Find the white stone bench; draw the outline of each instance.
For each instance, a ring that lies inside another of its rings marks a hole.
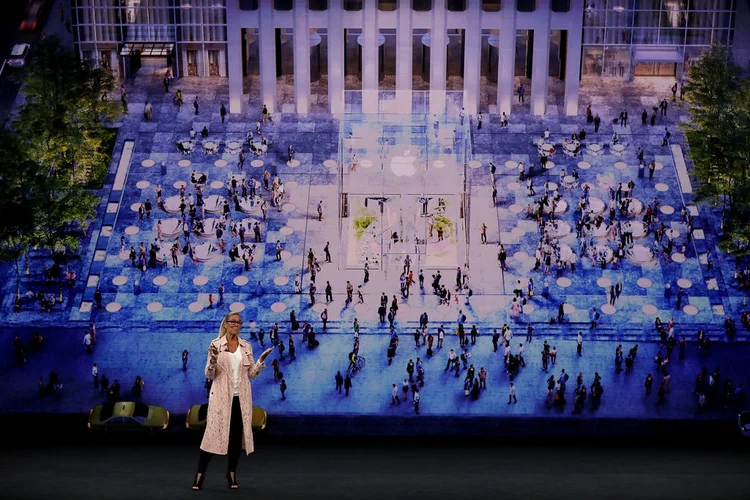
[[[671,147],[672,156],[674,161],[681,190],[684,193],[693,193],[691,182],[688,173],[683,153],[680,145],[672,144]]]

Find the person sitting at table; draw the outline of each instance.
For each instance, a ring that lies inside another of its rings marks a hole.
[[[585,140],[586,136],[586,132],[585,129],[582,128],[579,134],[578,134],[581,141]]]
[[[188,152],[187,147],[186,149],[184,145],[182,140],[178,140],[180,141],[177,141],[177,145],[179,152],[183,154],[187,154]]]
[[[613,146],[617,144],[618,144],[619,140],[618,134],[615,132],[613,132],[612,138],[611,142]]]
[[[261,141],[261,143],[262,145],[267,147],[268,145],[268,141],[266,136],[264,136]]]
[[[541,147],[545,144],[544,135],[543,135],[538,139],[537,144],[540,148]]]
[[[571,137],[572,141],[574,142],[578,141],[578,134],[574,132]]]
[[[576,169],[574,168],[573,168],[570,175],[572,175],[577,182],[579,178],[579,175]]]
[[[190,138],[193,139],[196,137],[196,133],[194,129],[193,130],[192,126],[189,132]]]
[[[77,277],[75,272],[69,271],[66,274],[66,279],[69,284],[74,283]]]
[[[256,147],[256,143],[252,141],[250,141],[249,144],[250,149],[252,153],[257,154],[255,155],[260,154],[259,148],[258,150]]]
[[[207,138],[209,133],[207,128],[208,127],[204,125],[203,129],[201,131],[201,135],[203,138]]]

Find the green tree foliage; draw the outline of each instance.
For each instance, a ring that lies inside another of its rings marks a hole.
[[[0,219],[0,262],[13,262],[16,278],[17,294],[20,295],[20,277],[19,260],[29,248],[30,236],[33,232],[33,210],[31,204],[28,181],[37,167],[27,161],[21,161],[14,151],[18,149],[16,137],[7,130],[0,130],[0,211],[3,215]]]
[[[691,153],[695,165],[694,172],[698,178],[697,199],[721,204],[724,233],[722,246],[728,250],[736,250],[750,242],[750,225],[747,220],[750,215],[750,183],[748,167],[750,139],[750,83],[741,77],[741,68],[732,62],[724,47],[713,45],[689,71],[690,80],[686,88],[686,99],[691,105],[691,119],[682,126],[690,145]]]
[[[56,257],[78,248],[80,238],[68,229],[76,222],[84,229],[93,217],[99,200],[90,190],[90,186],[104,179],[111,157],[108,148],[115,133],[106,127],[106,123],[117,118],[121,107],[106,100],[105,96],[114,90],[114,80],[105,70],[90,67],[79,60],[76,54],[62,47],[54,37],[35,48],[21,89],[25,99],[0,142],[0,157],[4,185],[0,188],[5,202],[11,199],[11,218],[17,220],[2,230],[0,246],[6,251],[0,257],[4,261],[17,259],[15,248],[39,247],[52,251]],[[23,235],[21,246],[19,239],[13,239],[14,232]]]

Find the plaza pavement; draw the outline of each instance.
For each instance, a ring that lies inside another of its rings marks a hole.
[[[396,324],[402,340],[393,366],[386,365],[387,330],[377,323],[377,299],[381,292],[398,295],[398,263],[388,277],[375,271],[365,288],[365,305],[344,307],[344,281],[360,284],[363,271],[339,268],[338,245],[332,244],[333,264],[324,264],[317,280],[320,299],[325,282],[330,279],[336,299],[329,306],[329,334],[320,334],[321,347],[309,352],[295,333],[298,360],[282,369],[289,388],[286,401],[281,402],[269,369],[254,384],[255,401],[274,415],[413,415],[410,405],[390,406],[390,383],[401,384],[407,359],[426,358],[424,348],[415,351],[411,334],[422,311],[428,311],[432,332],[439,321],[451,332],[459,307],[467,314],[467,325],[478,324],[482,337],[472,350],[474,367],[489,371],[488,391],[474,403],[463,396],[463,379],[444,373],[446,348],[425,362],[427,383],[422,393],[421,414],[436,416],[545,416],[559,412],[544,408],[545,380],[539,353],[543,339],[558,347],[558,362],[549,372],[559,376],[561,367],[570,373],[569,394],[579,371],[590,386],[595,370],[602,374],[605,393],[601,408],[592,417],[692,418],[697,408],[692,384],[700,368],[721,365],[723,377],[748,386],[746,331],[738,323],[743,298],[732,279],[734,260],[713,250],[715,266],[709,270],[699,256],[714,245],[717,215],[711,206],[697,205],[696,226],[706,238],[688,246],[685,263],[662,261],[639,266],[624,261],[619,269],[602,269],[582,259],[574,275],[568,270],[549,276],[550,299],[540,296],[544,278],[524,255],[534,255],[537,228],[516,211],[531,201],[506,160],[537,163],[535,140],[548,127],[556,144],[583,126],[583,107],[590,101],[603,122],[598,137],[587,124],[587,143],[608,142],[614,128],[628,145],[622,156],[567,158],[560,152],[552,159],[556,166],[533,178],[538,194],[544,181],[558,182],[559,171],[586,159],[592,168],[579,170],[581,181],[593,184],[592,195],[608,200],[608,184],[635,180],[635,196],[646,204],[655,196],[675,212],[658,214],[677,234],[675,249],[684,241],[684,225],[678,220],[681,204],[693,205],[691,194],[681,193],[670,148],[660,147],[662,127],[669,126],[673,141],[687,151],[675,124],[686,117],[685,107],[676,106],[653,128],[640,126],[639,110],[666,96],[671,81],[657,80],[607,86],[583,85],[579,117],[563,117],[559,97],[552,85],[548,113],[542,118],[529,116],[528,105],[513,111],[508,130],[501,130],[497,116],[486,116],[481,131],[472,126],[473,158],[482,165],[469,171],[471,214],[469,257],[473,295],[470,305],[437,306],[435,295],[415,293],[401,304]],[[242,335],[279,321],[283,341],[289,334],[289,310],[295,310],[300,321],[309,321],[319,330],[320,304],[311,308],[307,294],[293,294],[293,274],[301,272],[305,291],[309,277],[303,270],[305,251],[312,247],[319,256],[326,241],[338,240],[336,172],[323,164],[338,157],[339,123],[331,115],[276,113],[275,124],[262,127],[272,144],[260,167],[251,166],[249,153],[244,172],[259,180],[264,168],[283,179],[287,190],[281,212],[270,206],[257,258],[248,274],[224,256],[202,265],[184,261],[179,268],[135,270],[120,252],[119,237],[125,236],[127,247],[154,240],[156,219],[168,216],[159,209],[141,224],[133,207],[149,198],[155,203],[155,185],[162,184],[165,198],[177,194],[179,181],[188,182],[192,169],[209,174],[205,195],[226,194],[225,184],[236,170],[236,156],[224,152],[210,157],[199,150],[184,159],[174,143],[207,125],[211,140],[241,140],[259,117],[259,109],[248,109],[221,122],[218,108],[229,99],[221,79],[179,79],[171,87],[183,89],[185,103],[179,112],[172,106],[172,94],[165,93],[158,72],[128,81],[129,113],[120,122],[117,142],[98,217],[78,258],[69,264],[80,277],[75,285],[62,287],[63,302],[50,314],[40,314],[32,304],[12,314],[13,272],[5,265],[2,317],[4,358],[12,360],[11,334],[21,332],[26,345],[33,330],[40,329],[47,341],[41,353],[30,353],[23,369],[6,362],[4,411],[81,413],[103,399],[92,390],[90,372],[94,360],[110,379],[119,378],[126,396],[136,374],[147,382],[143,399],[178,413],[205,399],[202,370],[205,347],[229,309],[241,311],[247,324]],[[656,408],[654,396],[643,398],[643,380],[649,371],[660,381],[652,362],[658,347],[653,323],[656,316],[665,321],[674,316],[678,337],[686,336],[691,343],[686,360],[672,363],[672,390],[665,405]],[[507,323],[514,329],[513,352],[524,339],[523,325],[533,322],[538,334],[526,352],[527,366],[516,379],[519,403],[507,406],[507,379],[500,354],[491,354],[490,330]],[[350,398],[332,393],[335,371],[345,371],[352,340],[350,326],[355,315],[362,325],[361,354],[367,358],[367,368],[356,376]],[[721,324],[725,314],[733,314],[738,324],[738,343],[716,342],[708,360],[699,359],[694,342],[697,328],[705,328],[712,340],[725,340]],[[509,318],[509,302],[516,279],[534,278],[537,292],[518,322]],[[588,331],[588,309],[607,303],[605,283],[623,281],[625,290],[612,314],[603,314],[598,330]],[[121,199],[114,199],[112,185],[125,140],[136,141]],[[633,375],[614,374],[614,350],[620,342],[626,350],[639,343],[639,355]],[[63,396],[38,399],[35,379],[55,368],[65,386]],[[45,283],[40,270],[45,258],[33,255],[30,275],[23,277],[22,288],[58,293],[58,286]],[[664,165],[652,181],[637,178],[636,146]],[[686,309],[663,297],[664,284],[670,282],[675,292],[678,278],[690,280]],[[85,354],[81,341],[87,322],[96,322],[100,338],[93,355]],[[490,208],[488,160],[498,165],[499,205]],[[565,325],[547,325],[562,299],[570,304]],[[496,264],[495,244],[502,241],[510,257],[506,274]],[[85,306],[98,282],[106,308],[90,310]],[[630,127],[613,126],[610,119],[626,106],[630,113]],[[217,303],[219,283],[226,284],[225,306],[207,309],[209,292]],[[286,165],[286,145],[293,144],[300,166]],[[575,334],[584,330],[584,357],[575,356]],[[154,121],[145,123],[141,115],[146,100],[154,106]],[[734,410],[710,410],[699,418],[728,417]],[[489,225],[488,246],[479,244],[479,226]],[[180,352],[190,350],[189,370],[181,371]],[[319,199],[323,201],[326,215],[321,223],[314,214]],[[275,240],[283,242],[283,261],[274,260]],[[579,191],[561,190],[570,204],[581,195]],[[445,348],[458,347],[456,336],[448,335]],[[192,99],[199,95],[200,115],[193,114]],[[263,281],[263,296],[257,296],[254,282]],[[117,202],[115,216],[104,214],[112,202]],[[444,270],[444,283],[453,283],[453,272]],[[571,208],[560,218],[574,224]],[[160,173],[160,162],[167,162],[166,174]],[[625,168],[614,168],[615,161],[625,161]],[[142,293],[133,293],[138,280]]]

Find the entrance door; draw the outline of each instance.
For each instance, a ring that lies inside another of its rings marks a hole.
[[[208,57],[209,69],[209,76],[219,76],[218,51],[214,50],[207,50]]]
[[[187,72],[188,76],[198,76],[197,57],[197,50],[186,50],[187,66]]]
[[[637,62],[635,68],[635,76],[652,76],[665,77],[663,76],[673,77],[676,75],[677,63],[661,62]]]

